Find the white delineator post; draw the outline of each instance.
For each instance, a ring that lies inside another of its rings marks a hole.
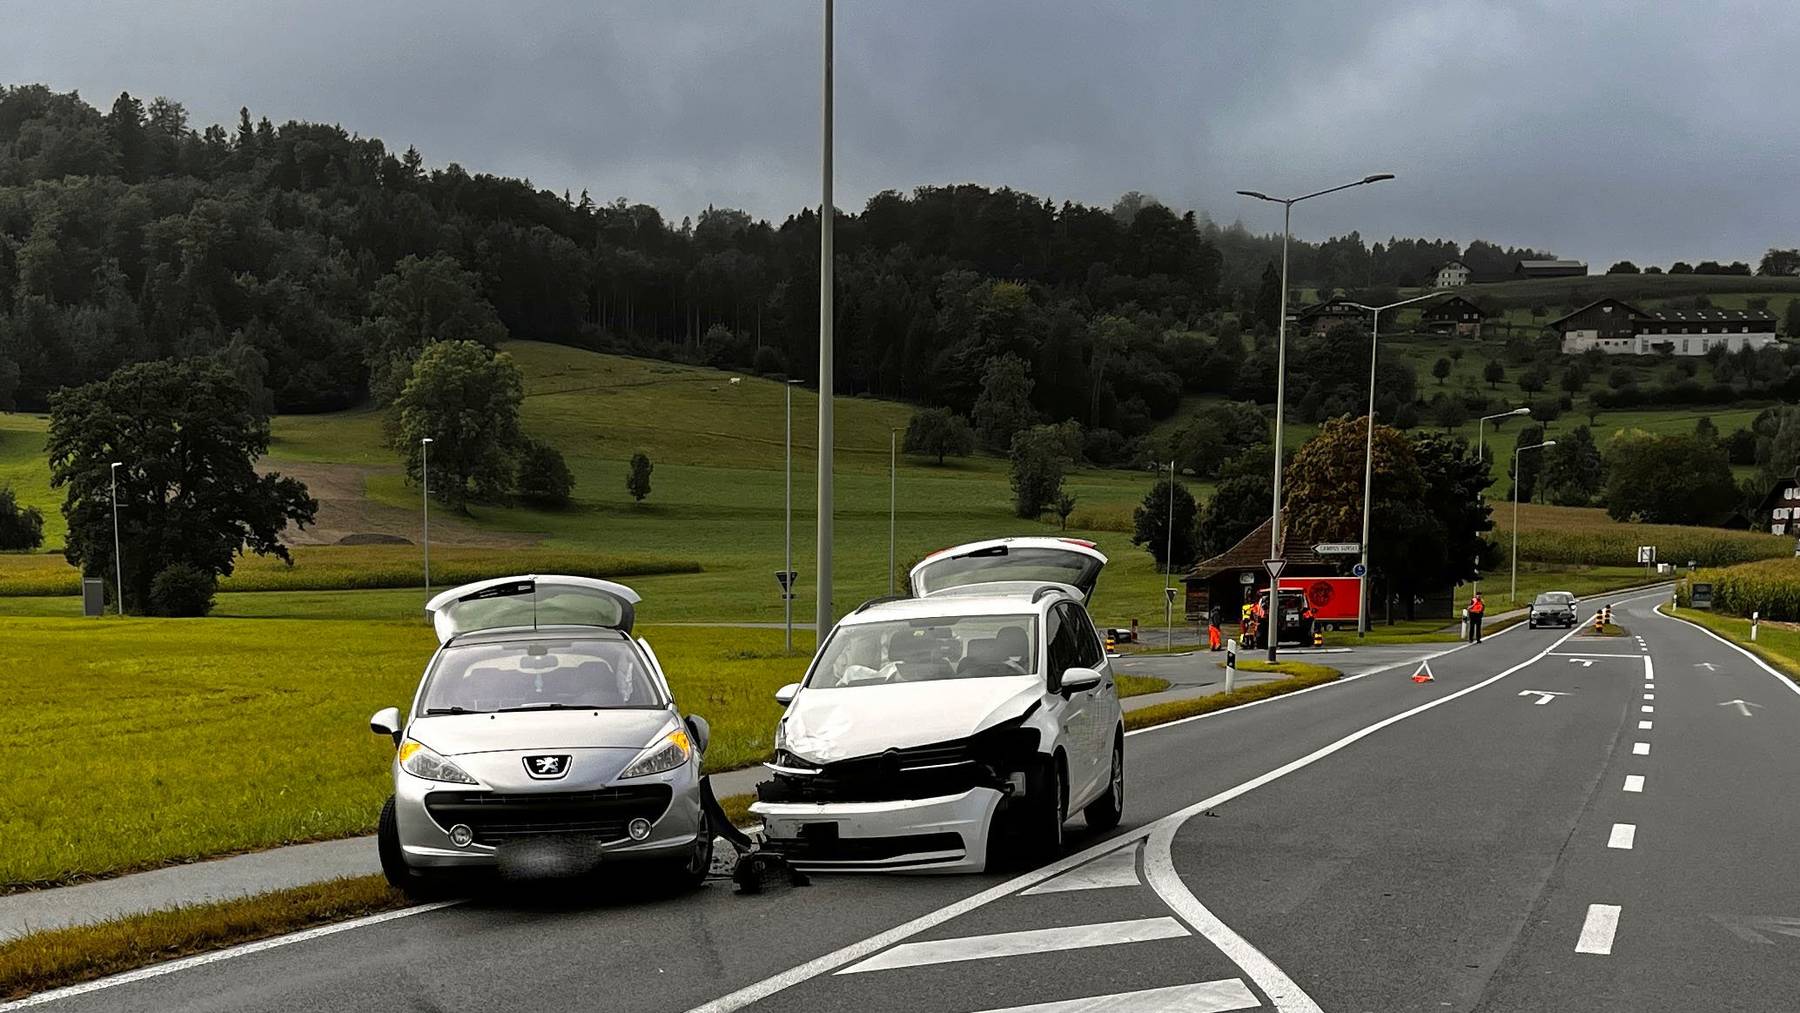
[[[1226,650],[1224,692],[1229,693],[1234,692],[1237,660],[1238,641],[1235,637],[1227,641]]]

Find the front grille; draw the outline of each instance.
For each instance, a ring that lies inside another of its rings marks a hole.
[[[626,824],[640,817],[655,823],[668,808],[672,797],[672,788],[661,784],[558,793],[432,792],[424,803],[433,820],[446,830],[460,823],[473,829],[476,843],[494,845],[529,837],[564,835],[591,837],[604,842],[627,838]]]
[[[907,855],[937,852],[965,852],[962,835],[952,832],[932,834],[858,838],[804,837],[794,839],[771,839],[766,845],[791,860],[827,862],[872,862],[888,860]]]
[[[977,787],[1005,788],[1008,772],[1019,769],[1035,755],[1039,734],[1034,730],[1011,725],[979,734],[973,738],[892,750],[883,753],[820,765],[798,763],[783,754],[778,765],[816,769],[812,775],[776,774],[772,780],[757,785],[761,802],[805,802],[816,803],[900,801],[960,794]]]

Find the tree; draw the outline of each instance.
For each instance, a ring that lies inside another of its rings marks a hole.
[[[362,326],[360,335],[370,372],[370,389],[379,404],[391,401],[405,382],[410,362],[427,344],[440,341],[463,341],[495,346],[507,335],[492,306],[482,295],[481,277],[464,269],[452,256],[442,254],[424,259],[409,255],[398,262],[391,273],[377,281],[370,300],[371,314]]]
[[[1589,506],[1595,501],[1603,485],[1603,470],[1600,452],[1587,425],[1578,427],[1559,436],[1556,445],[1538,453],[1545,455],[1541,474],[1542,498],[1546,501],[1561,506]]]
[[[639,450],[631,457],[626,483],[628,493],[633,497],[635,502],[641,503],[651,492],[651,477],[653,466],[647,454]]]
[[[1737,488],[1723,447],[1715,441],[1704,441],[1691,435],[1651,434],[1639,429],[1617,434],[1604,451],[1605,478],[1601,501],[1614,520],[1669,524],[1718,524],[1729,518],[1736,506]]]
[[[1019,518],[1036,519],[1059,498],[1068,457],[1068,435],[1055,426],[1034,426],[1017,432],[1013,439],[1011,449],[1011,483],[1015,497],[1015,513]]]
[[[1572,365],[1563,371],[1558,384],[1564,392],[1572,394],[1580,392],[1585,386],[1587,379],[1582,370]]]
[[[1783,249],[1771,248],[1763,255],[1756,273],[1765,276],[1791,276],[1800,274],[1800,249]]]
[[[1439,380],[1440,385],[1444,384],[1447,378],[1452,373],[1452,364],[1450,359],[1446,358],[1440,358],[1433,364],[1432,371],[1432,375]]]
[[[1225,551],[1269,519],[1271,500],[1270,477],[1266,474],[1239,474],[1222,480],[1201,514],[1196,533],[1198,555],[1205,558]],[[1260,448],[1266,458],[1269,448],[1265,445]]]
[[[391,445],[402,455],[408,476],[416,483],[423,478],[421,440],[429,436],[430,493],[447,505],[466,513],[469,502],[499,500],[511,487],[516,476],[511,454],[520,444],[519,412],[523,397],[523,378],[509,355],[496,352],[471,340],[433,342],[419,354],[389,410],[387,427]]]
[[[10,484],[0,484],[0,551],[31,551],[41,547],[43,539],[43,520],[41,512],[36,507],[20,505]]]
[[[303,527],[312,522],[319,506],[300,481],[257,470],[258,459],[269,449],[269,417],[257,413],[235,377],[215,362],[158,360],[123,367],[104,379],[53,396],[47,448],[53,487],[67,489],[63,509],[68,526],[64,556],[87,576],[112,576],[115,568],[111,461],[124,462],[117,470],[119,535],[129,550],[122,559],[124,603],[129,610],[144,611],[154,578],[172,564],[186,564],[215,577],[231,574],[236,557],[246,550],[292,562],[281,536],[290,523]]]
[[[1484,379],[1490,384],[1490,389],[1497,389],[1497,385],[1505,379],[1505,369],[1502,363],[1496,359],[1490,359],[1484,367],[1483,372]]]
[[[1253,304],[1253,314],[1255,321],[1269,333],[1273,333],[1278,327],[1281,308],[1281,272],[1273,260],[1267,262],[1262,272]]]
[[[994,450],[1006,450],[1010,448],[1016,435],[1036,422],[1036,413],[1031,404],[1033,381],[1028,378],[1025,362],[1013,354],[988,359],[983,369],[981,391],[974,404],[973,419],[975,432],[984,446]]]
[[[1516,453],[1518,447],[1530,448],[1545,442],[1545,428],[1540,422],[1534,422],[1521,430],[1515,442],[1513,460],[1508,463],[1507,473],[1517,490],[1517,497],[1520,502],[1532,502],[1542,464],[1541,455],[1546,452],[1528,449],[1523,453]]]
[[[1671,265],[1668,270],[1668,274],[1673,275],[1683,275],[1696,273],[1693,266],[1685,262],[1677,261]]]
[[[943,465],[946,456],[966,457],[973,452],[975,445],[975,433],[966,420],[946,407],[919,409],[910,419],[905,432],[902,448],[906,453],[935,456],[938,465]]]
[[[1448,431],[1464,425],[1469,419],[1469,413],[1461,398],[1439,395],[1432,404],[1432,416],[1434,423]]]
[[[1076,505],[1078,498],[1064,491],[1057,499],[1052,508],[1059,518],[1059,525],[1062,530],[1067,530],[1068,520]]]
[[[1783,328],[1785,333],[1790,339],[1800,337],[1800,297],[1791,297],[1785,307]],[[0,377],[0,393],[3,393],[4,384],[3,377]]]
[[[570,505],[575,480],[561,452],[547,443],[527,437],[521,440],[517,453],[517,465],[513,484],[515,495],[525,503],[549,509],[563,509]]]
[[[1609,275],[1620,274],[1640,274],[1639,268],[1635,264],[1628,260],[1622,260],[1609,267],[1606,273]]]
[[[1713,442],[1719,440],[1719,433],[1716,425],[1709,416],[1701,416],[1696,422],[1694,428],[1694,436],[1703,441]]]
[[[1165,476],[1158,481],[1135,509],[1133,516],[1134,525],[1133,544],[1145,546],[1161,569],[1169,571],[1173,566],[1187,568],[1196,560],[1196,506],[1194,498],[1186,486]],[[1173,524],[1171,528],[1171,510],[1173,514]]]
[[[1547,372],[1539,365],[1533,365],[1521,372],[1517,381],[1520,389],[1528,393],[1536,393],[1542,391],[1547,384],[1548,380]]]

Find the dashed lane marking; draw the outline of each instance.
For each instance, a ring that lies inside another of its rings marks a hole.
[[[1184,937],[1191,935],[1174,917],[1157,917],[904,943],[838,971],[838,975],[1048,952]]]
[[[1579,953],[1610,955],[1622,908],[1617,905],[1594,904],[1589,907],[1575,950]]]
[[[1138,848],[1123,848],[1095,859],[1083,865],[1023,891],[1023,896],[1085,890],[1136,886],[1141,884],[1137,869]]]
[[[1649,720],[1640,720],[1638,723],[1639,730],[1652,730],[1653,722]]]
[[[1634,846],[1636,832],[1637,828],[1635,824],[1621,823],[1615,823],[1612,828],[1608,843],[1609,848],[1625,850],[1631,850]]]
[[[1642,775],[1627,775],[1624,781],[1623,790],[1627,792],[1640,793],[1644,790],[1645,777]]]
[[[1644,705],[1640,707],[1640,713],[1654,713],[1655,709],[1653,705]]]
[[[1650,751],[1650,743],[1646,742],[1635,742],[1632,751],[1634,755],[1649,755]]]
[[[1223,980],[1011,1007],[986,1011],[986,1013],[1222,1013],[1259,1007],[1261,1003],[1239,978]]]

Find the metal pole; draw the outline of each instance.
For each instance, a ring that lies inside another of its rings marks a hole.
[[[1284,201],[1284,223],[1282,253],[1281,284],[1278,319],[1277,395],[1275,404],[1270,559],[1281,558],[1282,452],[1285,393],[1285,331],[1289,278],[1289,245],[1292,201]],[[1270,574],[1268,598],[1268,621],[1272,624],[1267,640],[1267,661],[1276,664],[1278,652],[1279,610],[1278,579]]]
[[[784,602],[785,646],[786,654],[791,655],[793,651],[793,600],[792,580],[787,575],[793,573],[792,562],[792,417],[791,394],[795,381],[790,379],[785,385],[785,482],[784,505],[785,530],[784,539],[784,575],[782,583]]]
[[[834,206],[832,193],[833,171],[833,0],[824,0],[823,42],[820,237],[819,394],[819,436],[817,482],[817,599],[815,613],[816,644],[822,644],[833,623],[832,588],[833,495],[833,313],[833,250]]]
[[[890,429],[890,529],[888,571],[888,595],[895,595],[895,560],[897,481],[897,439],[898,429]]]
[[[1485,423],[1491,420],[1531,414],[1529,405],[1510,411],[1478,418],[1478,459],[1484,467],[1484,477],[1491,478],[1486,465],[1484,444],[1485,438]],[[1479,593],[1480,582],[1479,577],[1472,582],[1475,593]],[[1485,484],[1480,494],[1480,500],[1485,503]]]
[[[1172,459],[1169,466],[1168,520],[1166,534],[1165,563],[1165,594],[1166,650],[1172,652],[1172,611],[1173,597],[1169,592],[1172,588],[1172,546],[1175,481],[1175,463]]]
[[[111,462],[110,469],[111,490],[110,495],[113,520],[115,547],[115,585],[117,614],[123,617],[122,558],[118,514],[116,479],[117,469],[124,462]]]
[[[1360,558],[1363,573],[1359,580],[1359,638],[1365,637],[1369,627],[1368,619],[1369,601],[1368,589],[1370,524],[1372,493],[1372,436],[1374,423],[1377,343],[1379,328],[1379,308],[1374,313],[1371,342],[1367,413],[1365,419],[1365,470],[1364,474]]]
[[[422,460],[422,534],[424,570],[424,583],[426,595],[429,599],[431,585],[431,579],[429,553],[429,467],[428,462],[429,446],[434,439],[424,436],[421,440]]]
[[[1517,446],[1515,450],[1515,463],[1512,476],[1512,497],[1513,501],[1512,518],[1512,532],[1511,590],[1509,594],[1509,604],[1516,604],[1518,545],[1518,490],[1520,474],[1520,459],[1523,452],[1527,450],[1543,449],[1555,445],[1557,441],[1544,441],[1536,445],[1526,446]]]

